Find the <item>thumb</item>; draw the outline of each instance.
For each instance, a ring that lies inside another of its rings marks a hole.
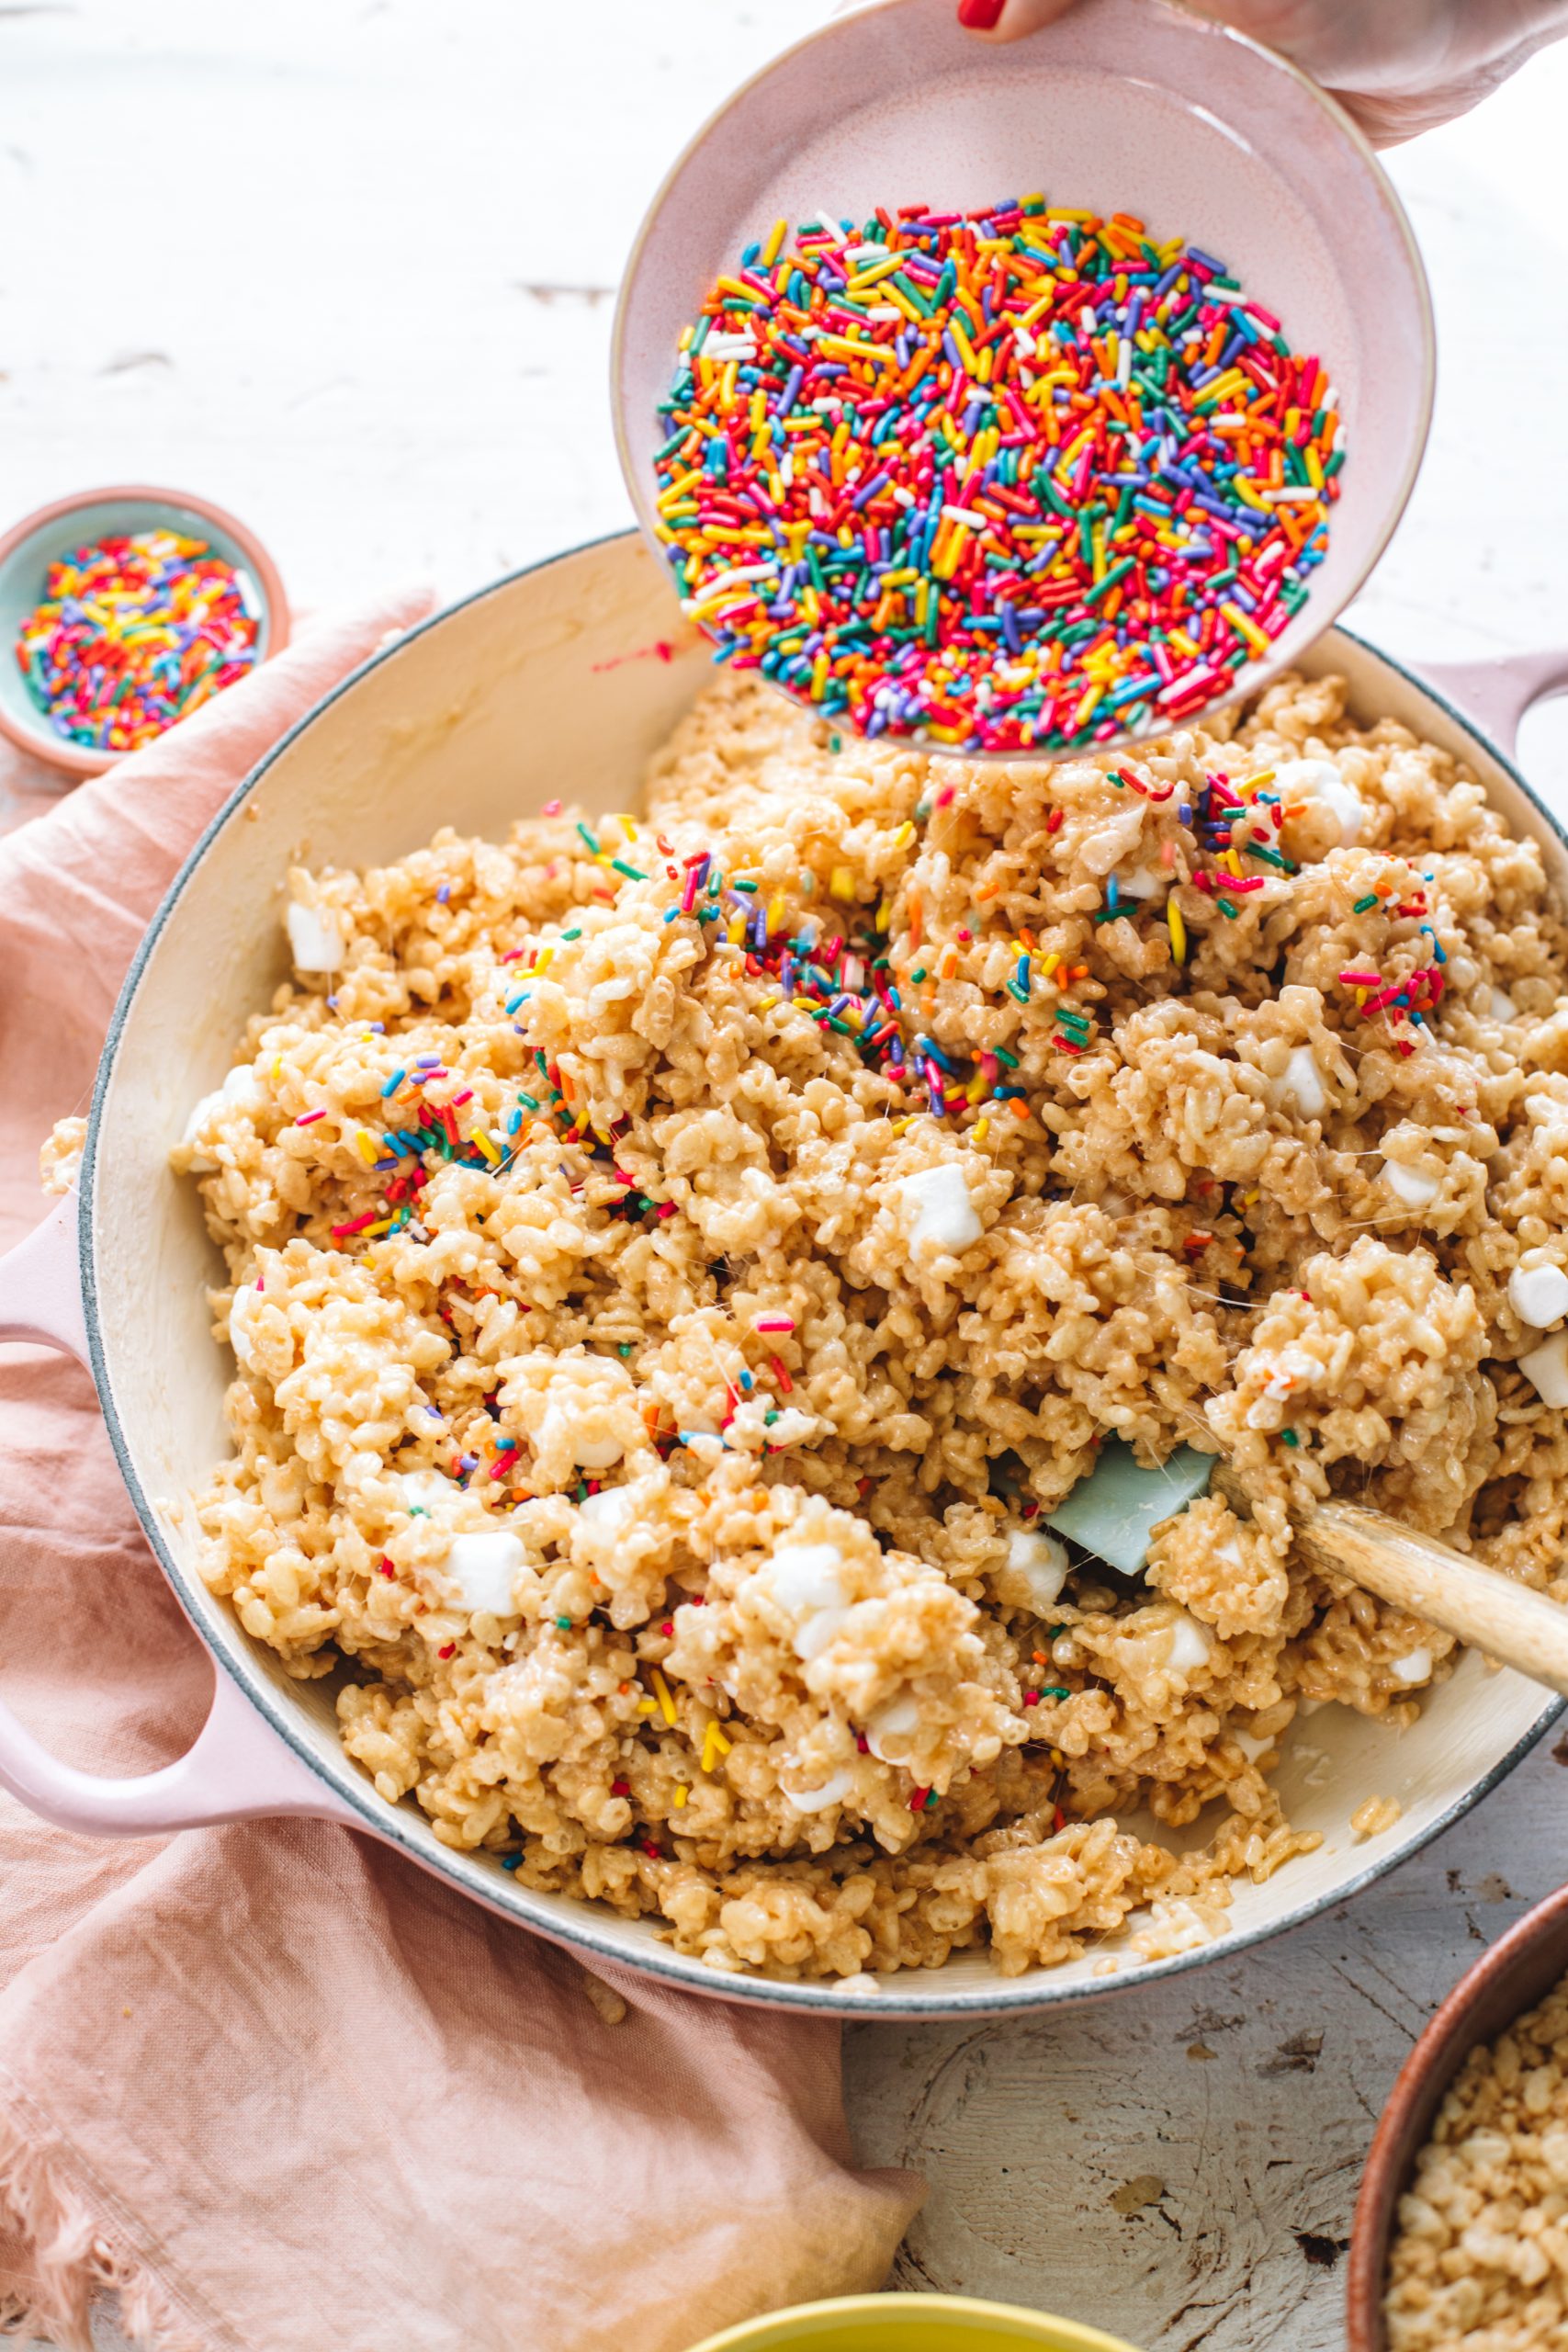
[[[958,0],[958,21],[966,29],[997,41],[1010,41],[1032,33],[1063,16],[1073,4],[1073,0]]]

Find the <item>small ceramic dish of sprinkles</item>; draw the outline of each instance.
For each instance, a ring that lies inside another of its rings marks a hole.
[[[144,746],[245,676],[288,640],[288,610],[276,566],[252,533],[220,508],[184,492],[131,487],[84,493],[36,511],[0,539],[0,731],[20,749],[77,777],[95,775]]]
[[[640,520],[716,660],[756,671],[837,728],[973,757],[1114,751],[1265,684],[1325,628],[1365,578],[1403,510],[1425,443],[1433,381],[1429,301],[1409,227],[1371,153],[1337,107],[1294,69],[1238,35],[1150,0],[1087,0],[1041,36],[998,49],[964,38],[946,0],[875,0],[780,58],[714,118],[671,173],[634,249],[615,325],[615,387],[622,459]]]

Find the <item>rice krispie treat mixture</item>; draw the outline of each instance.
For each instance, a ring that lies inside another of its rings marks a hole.
[[[1005,1972],[1058,1962],[1125,1925],[1135,1952],[1168,1954],[1214,1933],[1235,1877],[1265,1878],[1300,1848],[1268,1779],[1281,1733],[1303,1702],[1337,1702],[1399,1724],[1450,1664],[1449,1638],[1292,1559],[1292,1505],[1343,1488],[1547,1588],[1568,1535],[1568,943],[1534,843],[1511,837],[1462,769],[1394,724],[1351,725],[1337,682],[1283,682],[1242,717],[1173,736],[1145,757],[992,768],[838,737],[751,682],[716,685],[655,764],[636,821],[554,806],[500,844],[455,837],[368,873],[295,873],[288,923],[298,978],[253,1019],[229,1079],[196,1110],[181,1149],[229,1268],[216,1329],[233,1349],[232,1454],[198,1501],[209,1581],[299,1678],[333,1676],[343,1742],[389,1804],[412,1796],[451,1846],[491,1850],[524,1881],[648,1916],[714,1968],[810,1975],[930,1965],[981,1943]],[[1141,1585],[1069,1550],[1042,1524],[1112,1433],[1156,1463],[1182,1441],[1231,1456],[1251,1509],[1205,1498],[1164,1524]],[[1202,1818],[1198,1847],[1178,1860],[1156,1837]]]
[[[1567,1980],[1494,2044],[1473,2050],[1450,2090],[1398,2210],[1398,2231],[1391,2251],[1384,2310],[1390,2352],[1560,2352],[1568,2340],[1568,1984]]]

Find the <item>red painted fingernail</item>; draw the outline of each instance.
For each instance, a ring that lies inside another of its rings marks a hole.
[[[966,28],[984,31],[993,29],[999,20],[1006,0],[960,0],[958,14],[960,23]]]

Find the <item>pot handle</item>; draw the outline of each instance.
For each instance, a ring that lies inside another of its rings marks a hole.
[[[1464,662],[1430,662],[1423,664],[1419,674],[1476,722],[1504,753],[1511,757],[1516,750],[1519,726],[1526,712],[1538,700],[1568,687],[1568,647],[1560,645],[1533,651]]]
[[[0,1784],[30,1810],[65,1830],[97,1838],[166,1834],[190,1827],[277,1815],[314,1815],[362,1826],[355,1813],[293,1752],[220,1666],[207,1723],[191,1748],[174,1763],[147,1774],[119,1779],[84,1771],[56,1759],[0,1702]],[[89,1363],[77,1260],[77,1198],[73,1192],[62,1200],[36,1230],[0,1261],[0,1340],[39,1343]]]

